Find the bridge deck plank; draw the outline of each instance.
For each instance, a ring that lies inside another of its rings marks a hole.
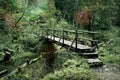
[[[77,44],[77,47],[78,49],[91,49],[92,47],[86,46],[87,45]],[[72,43],[72,41],[69,41],[64,39],[64,43],[65,45],[71,46]],[[58,42],[62,44],[62,39],[60,40],[60,38],[57,37],[55,37],[55,41]],[[54,40],[52,36],[48,36],[49,39]],[[75,48],[75,43],[73,43],[72,47]],[[59,41],[60,40],[60,41]]]

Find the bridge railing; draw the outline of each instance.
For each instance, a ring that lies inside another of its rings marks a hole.
[[[94,35],[99,33],[97,32],[82,30],[75,30],[63,29],[59,29],[53,28],[55,29],[51,28],[41,28],[41,36],[43,36],[47,37],[47,38],[51,36],[51,39],[52,37],[54,41],[56,37],[60,38],[59,42],[60,41],[62,40],[63,45],[64,43],[64,41],[67,40],[71,41],[72,43],[70,47],[71,48],[73,44],[75,44],[75,48],[77,48],[77,44],[80,43],[86,45],[85,43],[89,42],[91,44],[87,44],[90,46],[96,48],[98,48],[97,42],[99,41],[97,40],[96,40],[94,36],[96,36]],[[85,34],[88,34],[84,36],[81,36]],[[90,36],[92,37],[87,37]]]

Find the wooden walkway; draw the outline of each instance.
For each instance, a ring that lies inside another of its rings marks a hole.
[[[41,36],[42,36],[52,41],[53,42],[59,43],[61,45],[68,46],[66,47],[70,50],[73,50],[79,53],[86,58],[87,62],[92,66],[96,65],[100,65],[104,64],[102,62],[98,57],[98,53],[95,52],[95,49],[98,47],[97,44],[98,41],[94,39],[94,34],[97,34],[97,32],[88,31],[78,30],[73,30],[57,29],[51,29],[45,28],[47,29],[42,29],[42,31]],[[87,33],[87,35],[92,35],[92,36],[91,38],[81,37],[79,37],[83,34],[81,33]],[[85,42],[85,41],[90,43],[92,44],[88,45],[82,44],[84,42]],[[74,36],[73,38],[72,36],[73,36]],[[72,38],[71,40],[71,36]],[[82,43],[80,43],[81,41]]]
[[[92,49],[92,47],[86,46],[88,45],[77,44],[77,49],[82,49],[80,50],[85,49]],[[54,37],[50,36],[48,36],[48,40],[49,39],[53,40],[62,44],[63,42],[62,43],[63,39],[61,39],[57,37],[56,36],[54,40]],[[64,40],[64,45],[71,46],[72,42],[67,40]],[[75,47],[75,41],[72,46],[74,49]]]

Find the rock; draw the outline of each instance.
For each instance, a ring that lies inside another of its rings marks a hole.
[[[109,71],[108,67],[107,69],[106,67],[105,71]]]

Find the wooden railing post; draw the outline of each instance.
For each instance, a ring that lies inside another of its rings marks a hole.
[[[53,36],[53,29],[50,29],[50,37],[52,40]]]
[[[64,29],[62,29],[62,42],[64,45]]]
[[[94,47],[95,45],[94,41],[91,41],[91,47]],[[95,39],[94,34],[90,34],[92,35],[92,40],[94,40]]]
[[[78,31],[76,27],[75,34],[75,49],[77,52],[77,43]]]
[[[53,39],[55,42],[55,30],[53,28]]]
[[[98,48],[98,46],[97,41],[91,41],[91,47]],[[92,40],[96,40],[95,35],[96,34],[92,34]]]

